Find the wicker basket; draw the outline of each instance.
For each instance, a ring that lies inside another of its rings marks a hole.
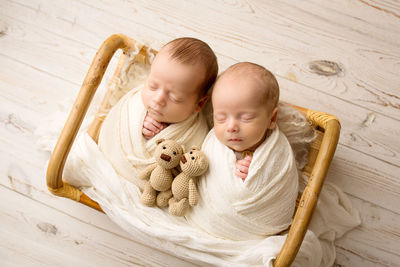
[[[62,176],[64,165],[72,145],[94,95],[102,79],[109,62],[116,51],[121,48],[124,52],[120,58],[114,76],[119,77],[128,52],[137,49],[134,61],[144,64],[149,64],[148,52],[149,48],[145,46],[140,46],[133,40],[121,34],[114,34],[105,41],[98,51],[91,65],[69,116],[61,133],[55,148],[51,156],[47,171],[47,185],[50,192],[58,196],[70,198],[96,209],[102,211],[100,206],[78,189],[62,181]],[[318,134],[310,149],[308,162],[302,171],[309,177],[308,183],[298,203],[296,212],[286,240],[273,266],[290,266],[296,256],[305,235],[320,193],[326,175],[338,142],[340,130],[340,124],[337,118],[328,114],[294,106],[305,115],[315,128]],[[88,131],[89,135],[97,142],[100,128],[104,118],[104,111],[98,116],[96,116]],[[102,102],[101,111],[108,110],[110,106],[111,91],[109,88]],[[150,50],[154,55],[158,51]]]

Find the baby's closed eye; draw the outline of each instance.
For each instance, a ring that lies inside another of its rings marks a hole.
[[[224,122],[226,119],[226,115],[222,114],[214,114],[214,120],[219,123]]]
[[[253,120],[256,116],[253,114],[242,114],[240,117],[241,120],[245,122],[249,122]]]
[[[158,84],[152,81],[149,81],[148,84],[149,89],[152,90],[156,90],[158,88]]]
[[[181,103],[183,102],[183,98],[181,98],[173,94],[169,94],[169,97],[173,102],[177,103]]]

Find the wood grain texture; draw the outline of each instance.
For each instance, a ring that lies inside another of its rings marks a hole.
[[[388,266],[398,266],[400,259],[400,248],[398,245],[398,238],[400,235],[400,227],[398,223],[399,214],[391,212],[370,202],[365,202],[351,196],[352,204],[360,211],[361,215],[362,225],[349,233],[343,238],[339,239],[336,243],[336,245],[341,251],[346,250],[352,254],[367,262],[371,262],[377,265]],[[344,266],[352,266],[351,262]],[[377,248],[379,248],[379,254],[377,254]],[[364,265],[356,265],[359,266],[366,266]],[[350,246],[352,249],[349,251]]]
[[[23,209],[24,205],[33,201],[36,213],[45,214],[49,204],[56,213],[67,215],[56,219],[52,224],[56,226],[64,220],[75,226],[67,234],[86,236],[79,223],[96,225],[96,233],[88,236],[89,242],[97,242],[96,235],[109,238],[116,248],[123,250],[118,241],[123,232],[103,217],[72,202],[50,196],[45,187],[44,168],[49,154],[38,151],[34,144],[33,132],[44,116],[59,109],[59,102],[74,99],[97,49],[110,34],[121,32],[157,48],[174,37],[193,36],[208,42],[216,52],[222,70],[233,63],[245,60],[264,65],[276,74],[280,83],[283,100],[338,116],[342,123],[341,139],[327,179],[339,185],[351,198],[353,203],[360,211],[363,221],[362,226],[349,233],[337,243],[338,256],[336,262],[338,266],[398,266],[400,252],[397,248],[400,241],[399,227],[400,165],[399,81],[400,77],[400,35],[399,4],[395,1],[354,0],[318,1],[188,1],[184,3],[180,1],[54,1],[50,4],[46,1],[1,0],[0,5],[0,154],[0,184],[7,190],[13,190],[7,196]],[[54,260],[43,257],[54,244],[45,239],[35,240],[38,227],[20,223],[18,230],[27,234],[25,239],[14,239],[14,232],[0,248],[2,259],[22,255],[18,265],[31,262],[40,264],[45,258],[54,264]],[[116,265],[120,262],[115,256],[107,256],[107,246],[95,245],[106,261]],[[168,259],[167,255],[143,250],[142,258],[146,255]],[[28,251],[24,244],[40,244],[40,249],[34,253]],[[95,255],[89,246],[82,246],[80,252]],[[15,221],[9,219],[2,228],[11,230]],[[17,212],[2,206],[1,211],[6,210],[16,219]],[[46,224],[40,224],[41,228],[51,233],[53,228]],[[140,245],[132,245],[131,254],[140,249]],[[145,264],[157,265],[157,261]]]

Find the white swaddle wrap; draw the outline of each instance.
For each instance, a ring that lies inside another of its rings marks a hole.
[[[212,128],[203,143],[202,150],[207,156],[210,162],[208,171],[198,180],[198,189],[200,197],[199,203],[186,216],[189,221],[194,223],[206,231],[216,236],[234,240],[241,240],[258,239],[278,233],[288,228],[291,223],[298,191],[298,177],[295,160],[291,147],[283,133],[277,127],[271,134],[254,152],[248,175],[244,182],[234,174],[235,169],[236,157],[233,151],[218,141]]]
[[[102,126],[100,133],[98,142],[100,149],[111,163],[119,175],[120,175],[132,182],[140,188],[143,189],[145,181],[137,178],[140,171],[149,165],[155,162],[153,158],[153,153],[156,147],[156,140],[161,139],[172,139],[188,147],[195,145],[200,147],[209,130],[203,114],[201,112],[194,114],[183,122],[171,124],[160,132],[156,137],[149,140],[145,139],[142,134],[142,127],[147,111],[143,104],[141,97],[141,91],[143,84],[127,93],[110,111]]]

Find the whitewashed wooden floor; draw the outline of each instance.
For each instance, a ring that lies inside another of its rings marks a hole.
[[[104,215],[77,203],[50,195],[45,186],[45,165],[49,155],[36,149],[34,131],[43,117],[56,111],[59,103],[67,98],[74,98],[98,47],[111,34],[120,32],[159,48],[162,43],[181,36],[194,36],[206,41],[216,51],[222,70],[236,61],[251,61],[264,65],[276,74],[281,85],[282,99],[295,104],[335,114],[342,122],[341,138],[328,177],[344,190],[361,213],[363,224],[338,241],[336,264],[342,266],[400,266],[400,90],[400,2],[391,0],[277,1],[212,0],[194,1],[148,1],[74,0],[70,1],[22,0],[0,0],[0,266],[72,266],[77,265],[102,266],[187,266],[189,263],[136,243]]]

